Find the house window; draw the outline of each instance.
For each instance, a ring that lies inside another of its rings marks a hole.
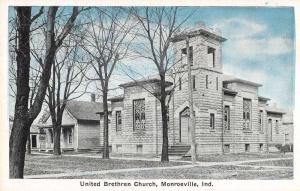
[[[214,113],[210,113],[210,128],[213,129],[215,128],[215,114]]]
[[[51,129],[49,129],[50,141],[52,144],[54,139],[53,134],[53,130]]]
[[[289,134],[287,132],[285,135],[285,143],[288,143],[289,141]]]
[[[179,87],[179,90],[183,89],[182,88],[182,80],[180,76],[178,84],[179,83],[178,85]]]
[[[260,131],[263,131],[263,110],[260,110],[259,113],[259,123]]]
[[[121,152],[122,146],[121,144],[117,144],[116,147],[116,152]]]
[[[121,111],[116,111],[116,131],[121,131],[122,127],[122,122]]]
[[[206,75],[206,89],[208,89],[208,75]]]
[[[68,130],[68,143],[71,144],[72,144],[73,140],[73,135],[72,130],[70,127]]]
[[[259,145],[259,151],[262,151],[263,149],[263,144],[261,142]]]
[[[193,90],[196,90],[196,79],[194,74],[192,77],[192,84]]]
[[[134,129],[145,129],[145,99],[136,99],[138,100],[133,100],[133,121]]]
[[[181,60],[183,65],[187,64],[187,58],[186,60],[187,56],[186,58],[187,53],[187,49],[185,48],[184,47],[181,51]],[[189,56],[191,67],[193,64],[193,47],[191,47],[193,46],[189,47]]]
[[[243,128],[246,129],[251,129],[251,100],[249,99],[243,99]]]
[[[229,153],[230,151],[230,144],[225,144],[224,147],[224,153]]]
[[[211,47],[208,47],[208,53],[207,51],[208,59],[208,66],[214,68],[215,68],[215,49]]]
[[[250,150],[250,144],[245,144],[245,152],[249,152]]]
[[[276,134],[279,134],[279,121],[277,119],[275,122]]]
[[[230,106],[226,105],[225,104],[224,111],[224,125],[226,130],[229,130],[230,128]]]
[[[136,152],[138,153],[142,153],[143,151],[143,145],[136,145]]]
[[[216,90],[218,90],[218,77],[216,77]]]

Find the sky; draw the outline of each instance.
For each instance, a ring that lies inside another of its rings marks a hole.
[[[222,31],[222,36],[228,40],[223,43],[222,52],[222,56],[223,70],[224,74],[232,75],[244,79],[256,82],[264,85],[259,88],[259,95],[266,97],[271,98],[271,104],[276,103],[278,107],[285,109],[294,109],[295,53],[295,45],[294,12],[293,8],[285,7],[276,8],[236,7],[186,7],[181,9],[182,18],[193,12],[186,24],[190,27],[195,26],[197,22],[201,21],[208,27],[217,28]],[[119,82],[130,80],[116,68],[115,77],[116,80],[111,79],[112,86],[118,86]],[[90,95],[85,95],[80,100],[90,100]],[[143,68],[146,64],[140,65],[141,61],[137,60],[133,61],[128,62],[136,62]],[[13,9],[10,9],[9,13],[13,14]],[[154,72],[149,67],[148,71]],[[39,9],[34,9],[35,13]]]
[[[222,35],[228,40],[223,43],[222,54],[223,72],[227,74],[263,84],[259,89],[259,95],[266,97],[271,98],[271,104],[276,103],[278,107],[286,109],[294,109],[295,53],[295,41],[294,12],[293,8],[286,7],[276,8],[237,7],[195,7],[195,12],[190,21],[192,25],[200,21],[204,22],[206,26],[221,29]],[[186,8],[186,12],[189,12],[191,8]]]

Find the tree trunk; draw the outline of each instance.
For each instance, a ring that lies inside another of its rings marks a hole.
[[[54,140],[54,144],[53,153],[55,155],[61,155],[61,144],[60,140],[61,136],[61,125],[57,124],[53,125]]]
[[[31,154],[31,141],[30,132],[28,133],[27,144],[27,154]]]
[[[163,141],[161,158],[161,162],[167,162],[169,161],[168,148],[168,132],[167,115],[167,109],[165,101],[166,101],[165,81],[165,76],[163,75],[160,76],[161,80],[160,82],[161,92],[161,96],[160,100],[161,106],[162,126],[163,136]]]
[[[31,7],[17,7],[17,15],[19,24],[18,31],[18,37],[17,62],[17,90],[15,106],[14,122],[13,125],[9,142],[9,174],[10,178],[23,178],[24,164],[26,148],[26,143],[32,121],[28,120],[28,111],[29,85],[30,56],[30,45],[29,41],[30,37],[31,11]]]
[[[107,95],[107,91],[105,90],[103,90],[103,103],[104,119],[103,134],[104,138],[103,143],[104,148],[103,153],[103,159],[109,159],[109,142],[108,137],[109,139],[108,130],[108,110]]]

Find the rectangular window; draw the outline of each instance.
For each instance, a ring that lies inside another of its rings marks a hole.
[[[71,144],[72,144],[73,140],[73,133],[71,128],[69,128],[68,131],[68,143]]]
[[[215,128],[215,114],[214,113],[210,113],[210,128],[213,129]]]
[[[216,77],[216,90],[218,90],[218,77]]]
[[[143,145],[136,145],[136,149],[137,153],[143,153]]]
[[[251,114],[252,104],[251,99],[245,99],[244,97],[243,102],[243,128],[246,129],[251,129]]]
[[[178,84],[179,83],[178,85],[180,91],[182,88],[182,80],[180,76]]]
[[[121,152],[122,146],[121,144],[117,144],[116,147],[116,152]]]
[[[289,141],[289,134],[287,132],[285,135],[285,143],[288,143]]]
[[[275,122],[276,134],[279,134],[279,121],[277,119]]]
[[[121,131],[122,129],[122,120],[121,111],[116,111],[116,131]]]
[[[269,119],[268,122],[268,127],[269,125],[268,130],[269,141],[272,141],[272,119]]]
[[[215,49],[211,47],[208,47],[208,53],[207,51],[208,59],[208,66],[214,68],[215,68]]]
[[[136,99],[138,100],[133,100],[133,128],[136,129],[145,129],[145,99]]]
[[[245,144],[245,152],[250,152],[250,144]]]
[[[224,147],[224,153],[230,153],[230,144],[225,144]]]
[[[226,105],[225,104],[224,111],[224,125],[226,130],[230,130],[230,106]]]
[[[50,143],[53,143],[54,139],[53,134],[53,130],[51,129],[49,129],[50,141]]]
[[[187,49],[185,48],[184,47],[181,51],[181,61],[183,65],[187,64],[187,56],[186,58],[187,53]],[[193,46],[189,47],[189,54],[190,52],[189,56],[190,62],[192,67],[193,63],[193,47],[191,47]]]
[[[263,110],[260,110],[259,113],[259,125],[260,131],[263,131]]]
[[[208,89],[208,75],[206,75],[206,89]]]
[[[192,84],[193,90],[196,90],[196,80],[195,75],[192,75]]]
[[[263,149],[263,144],[261,142],[259,145],[259,151],[262,151]]]

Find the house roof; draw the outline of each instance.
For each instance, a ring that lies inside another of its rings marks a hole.
[[[99,118],[99,114],[95,114],[98,113],[103,112],[103,108],[102,103],[97,102],[83,101],[68,101],[66,107],[67,110],[78,120],[99,121],[97,120],[101,119]],[[109,111],[110,109],[110,103],[109,105]]]

